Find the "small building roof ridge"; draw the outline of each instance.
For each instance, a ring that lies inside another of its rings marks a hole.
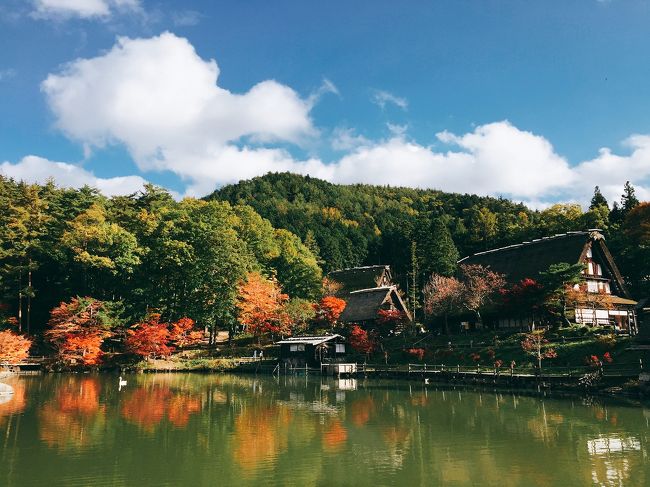
[[[377,264],[375,265],[362,266],[343,268],[345,269],[340,269],[332,271],[331,270],[329,274],[331,274],[339,272],[343,272],[353,270],[363,270],[377,268],[388,268],[391,266],[388,264]]]
[[[382,286],[363,289],[350,291],[349,294],[363,293],[366,292],[387,291],[387,290],[396,289],[396,285],[392,285],[390,286]]]

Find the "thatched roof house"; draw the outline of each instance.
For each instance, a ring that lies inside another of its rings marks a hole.
[[[635,301],[631,299],[623,279],[605,242],[604,236],[597,230],[589,230],[564,233],[474,254],[460,260],[458,264],[479,264],[504,275],[508,283],[515,284],[526,278],[536,279],[553,264],[564,263],[574,264],[581,263],[586,266],[583,276],[588,294],[599,297],[598,304],[580,305],[575,311],[575,322],[596,325],[610,324],[623,331],[633,331],[636,327],[636,317],[634,311]],[[499,326],[523,326],[520,320],[514,322],[507,318],[499,318]]]
[[[351,322],[358,323],[372,321],[376,319],[380,310],[396,310],[405,314],[410,321],[411,317],[410,314],[395,286],[384,286],[382,287],[353,291],[342,297],[344,298],[347,304],[340,318],[341,322]]]
[[[389,265],[373,265],[367,266],[351,268],[330,272],[327,277],[330,280],[338,284],[342,287],[337,291],[337,295],[344,295],[353,291],[363,290],[373,288],[388,286],[392,285],[392,277]]]
[[[361,323],[374,321],[378,316],[379,310],[396,310],[402,312],[411,321],[411,316],[398,290],[397,286],[392,283],[392,275],[389,265],[374,265],[345,269],[329,273],[327,278],[341,286],[336,295],[346,301],[346,306],[339,320],[345,323]]]

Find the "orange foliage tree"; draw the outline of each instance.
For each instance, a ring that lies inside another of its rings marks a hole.
[[[66,365],[83,365],[88,366],[100,364],[102,355],[101,346],[105,339],[112,336],[111,327],[117,324],[113,304],[87,297],[83,298],[76,297],[68,303],[63,302],[52,310],[49,322],[49,329],[45,333],[45,339],[56,351],[58,361]]]
[[[191,318],[183,317],[170,325],[169,336],[171,342],[176,346],[180,348],[195,345],[201,342],[203,338],[203,334],[201,331],[195,330],[195,322]]]
[[[332,296],[324,296],[315,307],[317,320],[322,323],[332,326],[337,322],[346,306],[345,300]]]
[[[30,348],[32,344],[31,340],[21,335],[15,333],[9,330],[0,331],[0,363],[16,364],[22,361],[28,357]]]
[[[288,299],[288,295],[282,293],[279,284],[273,279],[267,279],[257,272],[248,273],[247,280],[239,285],[237,307],[239,320],[246,328],[250,332],[258,338],[267,333],[289,334],[289,319],[284,310],[284,306]]]
[[[173,352],[173,347],[169,344],[170,338],[170,332],[167,323],[160,323],[160,314],[152,314],[147,321],[137,324],[132,328],[127,331],[127,337],[125,341],[125,347],[128,352],[144,357],[151,358],[168,356]]]

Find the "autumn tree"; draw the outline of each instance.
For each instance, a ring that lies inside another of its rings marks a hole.
[[[505,283],[503,275],[495,272],[484,266],[472,264],[460,265],[460,270],[461,280],[464,288],[462,304],[467,310],[476,314],[479,322],[482,320],[481,311],[484,307],[492,303],[494,298]]]
[[[29,350],[33,341],[26,337],[13,332],[10,330],[0,331],[0,363],[15,364],[19,363],[29,356]]]
[[[544,297],[544,288],[537,280],[530,278],[525,278],[517,282],[503,288],[499,291],[501,295],[501,302],[500,304],[509,316],[518,317],[536,317],[540,314]]]
[[[369,333],[358,325],[354,324],[350,329],[348,340],[349,343],[352,348],[359,353],[363,353],[367,356],[373,352],[376,347],[376,343]]]
[[[442,317],[444,321],[444,329],[446,335],[450,333],[448,321],[449,316],[459,311],[464,298],[465,289],[462,283],[455,277],[449,277],[437,274],[433,274],[425,286],[423,291],[424,299],[424,309],[426,315],[436,317]]]
[[[346,307],[346,301],[340,298],[332,296],[325,296],[315,305],[316,319],[323,324],[330,327],[335,325]]]
[[[125,341],[125,347],[128,352],[144,357],[149,358],[163,357],[171,355],[174,347],[169,344],[171,336],[168,324],[160,322],[160,314],[152,314],[146,321],[137,324],[127,331],[127,337]]]
[[[342,284],[338,282],[327,277],[322,279],[321,289],[321,293],[323,297],[331,296],[335,296],[339,293],[342,288]]]
[[[477,242],[481,242],[484,248],[488,248],[489,244],[487,243],[496,235],[497,225],[497,215],[488,208],[474,206],[468,210],[470,223],[469,230],[472,239]]]
[[[250,332],[260,340],[261,336],[265,334],[285,334],[289,333],[288,320],[284,308],[288,296],[282,292],[276,280],[266,278],[256,271],[248,274],[247,279],[238,286],[238,296],[237,305],[239,321],[245,326],[246,330]]]
[[[117,318],[118,310],[114,303],[100,301],[90,297],[81,298],[77,296],[68,303],[63,302],[52,310],[48,324],[49,328],[45,333],[45,339],[55,351],[59,362],[65,365],[84,365],[88,366],[100,364],[102,353],[101,347],[105,339],[113,335],[112,328],[120,323]]]
[[[394,309],[380,309],[377,314],[376,324],[375,328],[380,338],[384,338],[390,334],[399,331],[403,331],[409,322],[408,316],[402,311]]]
[[[179,348],[182,348],[199,344],[203,339],[204,335],[202,331],[196,329],[194,320],[187,317],[183,317],[169,325],[169,339],[172,344]]]
[[[557,357],[557,353],[554,348],[548,346],[548,341],[545,337],[545,330],[535,330],[532,332],[524,335],[521,345],[522,349],[528,354],[535,358],[538,369],[541,374],[542,364],[542,360]]]

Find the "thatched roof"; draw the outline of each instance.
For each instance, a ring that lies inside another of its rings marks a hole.
[[[338,283],[342,286],[337,294],[342,295],[354,291],[363,290],[377,287],[381,285],[383,280],[390,282],[391,277],[390,272],[390,266],[386,265],[374,265],[368,266],[351,268],[330,272],[327,277],[334,282]]]
[[[341,297],[346,301],[346,307],[341,315],[340,320],[347,323],[353,322],[370,321],[376,319],[380,310],[385,308],[384,304],[390,302],[398,310],[405,313],[410,320],[410,315],[406,307],[395,286],[380,287],[355,291]]]
[[[612,289],[618,294],[629,297],[621,275],[610,253],[605,244],[603,235],[598,230],[590,230],[565,233],[474,254],[460,260],[458,264],[476,264],[488,267],[494,271],[505,275],[506,279],[513,284],[525,278],[536,278],[553,264],[564,263],[575,264],[584,261],[588,248],[592,249],[594,255],[598,255],[607,275],[611,278]]]
[[[546,271],[550,265],[563,262],[574,264],[579,262],[584,248],[589,238],[588,232],[573,232],[569,233],[553,236],[474,254],[460,260],[458,264],[476,264],[488,267],[494,271],[505,275],[510,282],[517,282],[525,278],[536,278],[540,272]]]

